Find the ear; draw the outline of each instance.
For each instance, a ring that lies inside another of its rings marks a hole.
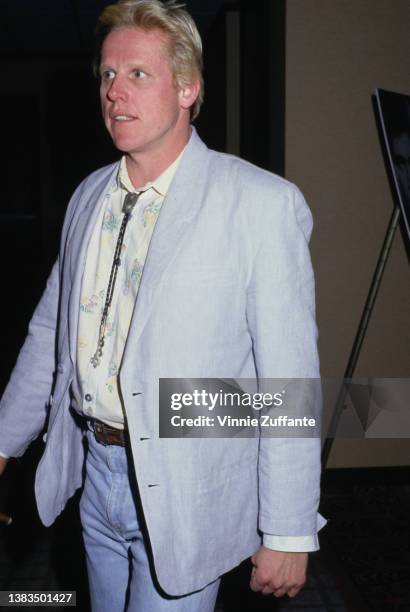
[[[199,80],[194,80],[193,82],[179,89],[179,101],[181,108],[188,110],[194,103],[197,98],[199,94],[200,88],[200,84]]]

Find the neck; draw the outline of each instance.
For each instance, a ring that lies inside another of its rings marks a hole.
[[[171,143],[171,146],[165,146],[159,150],[145,152],[140,154],[138,153],[126,153],[127,172],[133,185],[136,189],[143,187],[147,182],[151,182],[158,178],[178,157],[186,145],[191,135],[191,128],[188,124],[186,131]]]

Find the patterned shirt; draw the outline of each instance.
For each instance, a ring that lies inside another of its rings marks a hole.
[[[138,190],[134,188],[128,174],[125,155],[121,160],[117,180],[111,192],[107,194],[88,246],[81,293],[77,349],[77,372],[81,395],[79,409],[85,416],[97,419],[117,429],[124,429],[124,414],[118,386],[118,376],[135,302],[152,233],[163,202],[176,171],[183,153],[156,179]],[[127,192],[142,192],[133,210],[125,231],[121,255],[121,264],[118,270],[113,297],[107,321],[104,346],[100,365],[95,368],[90,361],[97,349],[102,312],[104,307],[113,259],[119,231],[123,217],[122,206]]]

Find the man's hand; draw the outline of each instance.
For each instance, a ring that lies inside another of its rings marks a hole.
[[[0,476],[2,475],[7,465],[8,461],[9,460],[5,458],[0,456]]]
[[[299,592],[306,582],[306,574],[308,559],[308,553],[296,552],[285,552],[272,550],[262,546],[251,558],[253,566],[251,577],[250,586],[253,591],[259,591],[264,595],[272,594],[276,597],[281,597],[286,594],[290,597],[294,597]]]

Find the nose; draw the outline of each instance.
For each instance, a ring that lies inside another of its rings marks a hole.
[[[106,94],[107,98],[111,101],[115,102],[117,100],[123,100],[127,97],[126,88],[125,84],[122,78],[117,74],[111,81],[107,89]]]

